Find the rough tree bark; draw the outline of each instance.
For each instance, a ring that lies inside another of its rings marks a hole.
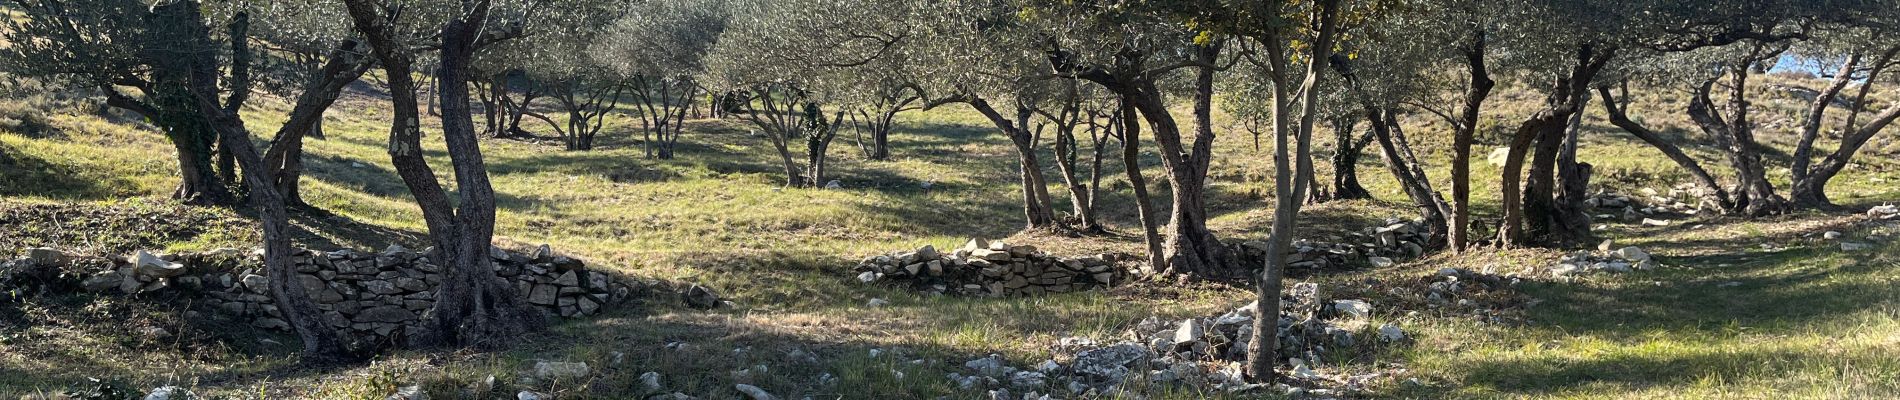
[[[1611,48],[1600,48],[1595,44],[1587,43],[1578,46],[1571,70],[1553,81],[1544,108],[1528,117],[1519,126],[1513,136],[1501,176],[1503,203],[1503,220],[1498,239],[1501,246],[1509,246],[1528,243],[1544,243],[1551,244],[1584,240],[1589,232],[1577,232],[1549,230],[1538,230],[1535,238],[1525,231],[1525,221],[1532,218],[1538,228],[1555,227],[1556,210],[1554,206],[1556,154],[1571,115],[1581,110],[1582,95],[1601,68],[1614,56],[1615,50]],[[1538,144],[1538,155],[1532,164],[1528,180],[1523,175],[1525,159],[1533,144]]]
[[[1815,209],[1827,209],[1836,208],[1825,192],[1827,182],[1840,172],[1864,144],[1900,116],[1900,102],[1891,105],[1863,126],[1855,126],[1856,117],[1867,105],[1866,98],[1876,79],[1900,56],[1900,46],[1893,46],[1873,58],[1866,68],[1868,72],[1861,80],[1861,85],[1850,103],[1851,111],[1842,128],[1843,135],[1840,146],[1818,164],[1813,164],[1814,143],[1819,136],[1821,121],[1830,103],[1836,102],[1842,89],[1853,78],[1860,58],[1858,54],[1851,56],[1837,73],[1828,87],[1817,97],[1804,117],[1801,137],[1793,156],[1793,186],[1790,191],[1791,199],[1796,207]]]
[[[1784,198],[1775,193],[1772,184],[1768,182],[1760,156],[1760,146],[1753,137],[1753,128],[1748,117],[1749,104],[1745,96],[1749,69],[1754,63],[1779,53],[1757,43],[1749,54],[1724,68],[1724,74],[1705,79],[1695,90],[1688,108],[1688,114],[1702,130],[1719,140],[1736,175],[1737,188],[1732,191],[1735,203],[1729,212],[1750,216],[1760,216],[1788,212],[1792,205]],[[1711,94],[1716,84],[1724,75],[1729,79],[1727,116],[1715,109]]]
[[[1163,253],[1158,224],[1151,198],[1148,191],[1146,179],[1141,170],[1139,156],[1140,121],[1138,111],[1124,94],[1119,100],[1119,115],[1111,123],[1111,127],[1120,127],[1122,146],[1122,161],[1135,198],[1138,217],[1141,223],[1144,241],[1148,250],[1148,268],[1156,272],[1164,270],[1167,266]]]
[[[1018,107],[1017,117],[1014,121],[1004,116],[984,99],[978,96],[970,95],[965,98],[965,103],[986,117],[1009,138],[1018,154],[1024,209],[1026,221],[1026,229],[1045,229],[1054,227],[1055,221],[1053,209],[1047,193],[1047,186],[1040,162],[1035,150],[1035,137],[1026,125],[1033,111],[1026,107]]]
[[[1349,88],[1359,99],[1362,111],[1371,126],[1372,135],[1380,145],[1382,157],[1388,169],[1400,183],[1403,190],[1420,211],[1422,220],[1427,228],[1426,249],[1444,248],[1448,240],[1448,229],[1447,216],[1451,211],[1443,198],[1433,187],[1399,126],[1396,113],[1389,107],[1379,104],[1363,87],[1352,69],[1350,61],[1337,57],[1330,63],[1344,79]]]
[[[1096,219],[1092,205],[1091,185],[1082,181],[1077,163],[1080,151],[1079,143],[1075,135],[1077,129],[1084,123],[1083,119],[1082,100],[1075,88],[1071,86],[1060,99],[1060,109],[1053,113],[1038,107],[1032,110],[1053,124],[1055,163],[1070,197],[1072,208],[1070,220],[1064,222],[1070,225],[1069,228],[1084,233],[1101,233],[1103,229]],[[1036,129],[1039,137],[1044,126],[1039,124]]]
[[[1297,128],[1288,121],[1294,101],[1290,97],[1286,48],[1277,34],[1268,34],[1260,40],[1264,48],[1267,74],[1272,81],[1273,129],[1276,145],[1274,154],[1276,195],[1274,220],[1269,235],[1266,259],[1255,291],[1257,310],[1252,326],[1252,335],[1247,349],[1248,363],[1246,373],[1251,382],[1271,382],[1277,375],[1273,368],[1278,362],[1278,330],[1286,255],[1291,248],[1299,210],[1304,202],[1313,171],[1310,149],[1311,135],[1317,107],[1319,75],[1323,68],[1316,62],[1306,63],[1305,78],[1297,92],[1303,94],[1298,102],[1301,108]],[[1318,0],[1312,23],[1316,36],[1305,59],[1310,60],[1328,59],[1337,28],[1339,0]],[[1294,153],[1289,161],[1288,149],[1295,146]]]
[[[1486,64],[1487,32],[1482,29],[1473,29],[1470,43],[1463,51],[1469,78],[1458,120],[1454,124],[1453,154],[1451,175],[1452,185],[1451,214],[1449,219],[1448,246],[1455,252],[1462,252],[1470,243],[1470,165],[1471,151],[1483,103],[1495,85],[1495,81],[1490,78]]]
[[[299,189],[302,170],[303,139],[307,136],[320,136],[321,124],[324,112],[336,101],[344,87],[358,80],[372,65],[354,40],[345,40],[327,56],[327,61],[312,73],[291,111],[288,120],[277,131],[263,157],[263,164],[267,170],[270,181],[287,205],[296,206],[303,205]]]
[[[1372,195],[1360,182],[1357,176],[1357,165],[1365,147],[1373,138],[1372,132],[1354,136],[1358,118],[1339,118],[1333,125],[1333,132],[1335,136],[1334,152],[1330,158],[1333,174],[1329,195],[1325,200],[1371,199]]]
[[[1136,50],[1125,48],[1118,52],[1110,66],[1082,65],[1073,55],[1062,51],[1048,51],[1049,62],[1059,74],[1093,82],[1116,94],[1126,103],[1136,108],[1153,132],[1172,195],[1172,205],[1166,238],[1162,247],[1167,266],[1159,271],[1165,274],[1214,277],[1236,274],[1236,262],[1206,225],[1205,193],[1208,165],[1212,157],[1212,143],[1215,138],[1210,117],[1213,75],[1217,69],[1213,64],[1220,52],[1221,43],[1195,47],[1192,66],[1196,71],[1194,82],[1194,111],[1197,122],[1192,148],[1183,142],[1180,128],[1164,101],[1165,96],[1156,83],[1156,77],[1170,69],[1148,70],[1145,64],[1148,55]]]
[[[162,63],[162,68],[189,75],[189,91],[206,126],[217,133],[223,147],[230,152],[251,188],[251,202],[258,212],[264,239],[264,258],[269,292],[283,315],[303,342],[303,361],[313,364],[325,364],[356,359],[355,352],[343,337],[326,322],[302,285],[296,283],[296,273],[290,260],[292,250],[289,235],[289,219],[283,200],[271,186],[263,161],[250,141],[250,136],[236,112],[244,98],[236,95],[224,107],[218,104],[218,66],[214,51],[207,51],[211,41],[195,1],[183,1],[152,7],[153,21],[168,26],[163,32],[184,37],[185,48],[165,49],[177,52]],[[232,85],[248,85],[248,76],[233,74]],[[245,29],[233,26],[235,40],[243,40]],[[249,57],[244,49],[240,49],[239,57]],[[244,14],[240,13],[237,21],[244,21]]]
[[[1691,176],[1702,189],[1702,203],[1717,210],[1726,209],[1732,205],[1728,192],[1719,183],[1698,161],[1688,155],[1677,146],[1664,139],[1656,132],[1630,119],[1624,110],[1624,106],[1607,86],[1599,86],[1596,90],[1611,123],[1656,148],[1680,167],[1689,172]]]
[[[423,156],[411,50],[390,28],[392,24],[370,0],[346,0],[356,30],[363,35],[387,74],[394,111],[389,151],[397,172],[418,202],[436,250],[431,260],[446,264],[444,278],[437,290],[433,326],[417,338],[424,344],[440,344],[489,349],[504,347],[518,338],[521,333],[540,328],[540,314],[524,306],[511,287],[494,274],[489,255],[494,227],[495,197],[482,158],[469,107],[469,63],[484,34],[502,34],[506,32],[481,30],[491,3],[484,0],[465,2],[463,12],[442,26],[440,39],[442,126],[460,197],[453,204]]]

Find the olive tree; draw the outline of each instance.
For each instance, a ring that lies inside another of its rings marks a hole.
[[[688,111],[704,89],[697,79],[705,73],[705,59],[726,27],[729,16],[726,2],[721,0],[655,0],[632,5],[588,50],[595,63],[606,67],[605,74],[629,84],[633,95],[638,101],[633,107],[642,124],[642,147],[647,158],[669,159],[673,157]]]
[[[437,291],[432,323],[419,338],[422,343],[487,348],[498,348],[516,340],[522,332],[539,329],[540,313],[525,306],[512,287],[496,276],[489,257],[495,225],[495,192],[489,179],[473,119],[470,90],[475,57],[496,43],[551,32],[545,28],[574,22],[613,6],[599,2],[565,0],[384,2],[376,0],[344,0],[350,19],[385,73],[393,107],[388,150],[398,174],[419,205],[434,249],[431,259],[444,264],[445,276]],[[438,65],[433,71],[439,87],[441,131],[439,137],[445,142],[456,187],[452,198],[424,157],[421,141],[422,129],[415,77],[418,56],[433,51]]]
[[[213,148],[218,136],[205,123],[190,94],[187,74],[166,64],[177,48],[201,45],[183,38],[159,34],[172,22],[148,18],[153,8],[147,2],[132,0],[83,1],[8,0],[9,8],[22,14],[22,18],[8,18],[4,23],[6,47],[0,50],[0,67],[15,75],[42,79],[72,87],[96,90],[104,95],[106,105],[135,113],[163,131],[176,150],[180,183],[171,197],[195,204],[230,204],[235,199],[213,167]]]

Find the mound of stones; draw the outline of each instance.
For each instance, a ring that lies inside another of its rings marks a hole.
[[[430,250],[416,251],[392,245],[379,253],[345,249],[333,251],[296,250],[290,257],[297,273],[295,281],[309,294],[329,324],[347,335],[369,343],[406,343],[411,333],[418,333],[435,302],[435,292],[445,269],[431,260]],[[193,253],[158,254],[142,251],[122,260],[94,260],[86,264],[98,269],[80,280],[80,286],[90,292],[182,296],[257,328],[285,331],[291,330],[271,296],[260,250],[246,252],[232,248]],[[490,256],[496,273],[514,285],[520,298],[550,316],[577,317],[595,314],[630,297],[633,287],[619,282],[603,272],[589,271],[581,260],[556,254],[546,244],[527,254],[491,247]],[[78,258],[49,249],[33,249],[22,262],[45,263],[73,263]]]
[[[1659,263],[1653,259],[1649,253],[1641,248],[1632,246],[1611,250],[1607,242],[1595,253],[1587,250],[1574,252],[1563,256],[1558,263],[1548,270],[1552,276],[1560,277],[1578,274],[1603,272],[1612,273],[1624,273],[1636,270],[1650,270],[1660,267]]]
[[[1018,398],[1009,391],[1029,392],[1032,399],[1043,393],[1068,393],[1069,397],[1092,398],[1126,389],[1131,385],[1180,385],[1199,391],[1251,392],[1269,389],[1266,385],[1246,383],[1243,373],[1257,309],[1253,304],[1218,315],[1174,320],[1151,317],[1138,323],[1125,335],[1131,339],[1112,344],[1100,344],[1086,338],[1064,338],[1057,346],[1058,359],[1047,360],[1031,368],[1019,369],[1008,365],[998,354],[965,362],[962,370],[946,377],[963,390],[987,390],[991,398]],[[1379,344],[1389,345],[1408,342],[1407,333],[1392,323],[1373,328],[1366,322],[1372,308],[1368,302],[1354,299],[1330,300],[1320,298],[1316,285],[1304,283],[1295,285],[1278,320],[1279,334],[1276,340],[1282,373],[1298,385],[1278,385],[1277,391],[1322,396],[1362,390],[1368,382],[1387,374],[1331,375],[1315,371],[1305,360],[1322,359],[1335,352],[1372,351]]]
[[[1866,214],[1870,217],[1875,219],[1900,221],[1900,206],[1889,204],[1882,205],[1871,207]]]
[[[1407,258],[1423,256],[1428,236],[1427,228],[1419,222],[1389,218],[1383,225],[1366,228],[1362,231],[1349,233],[1338,242],[1330,242],[1302,239],[1296,240],[1287,255],[1288,268],[1294,270],[1319,270],[1342,269],[1367,264],[1377,267],[1392,266],[1394,258],[1403,257]],[[1268,244],[1263,241],[1245,241],[1234,249],[1245,265],[1264,265]]]
[[[964,246],[946,254],[929,245],[911,251],[870,257],[861,262],[855,269],[859,281],[866,283],[886,282],[907,285],[917,290],[932,293],[990,297],[1001,296],[1018,296],[1081,291],[1116,285],[1129,280],[1128,270],[1119,263],[1133,259],[1124,255],[1108,253],[1091,256],[1066,258],[1049,255],[1033,246],[971,238]]]
[[[1706,194],[1704,189],[1692,184],[1683,184],[1669,190],[1666,195],[1651,188],[1642,188],[1637,195],[1604,191],[1599,191],[1584,200],[1585,205],[1590,208],[1593,217],[1597,220],[1617,220],[1634,223],[1640,222],[1646,225],[1661,226],[1669,224],[1666,220],[1650,218],[1667,214],[1695,214],[1704,210],[1719,210],[1719,205],[1701,203],[1700,198]]]

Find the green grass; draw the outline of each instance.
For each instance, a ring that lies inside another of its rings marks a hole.
[[[655,283],[640,303],[527,336],[512,350],[492,353],[402,351],[365,365],[317,371],[294,366],[294,339],[189,323],[178,303],[84,297],[31,300],[0,317],[0,399],[73,387],[91,376],[121,380],[146,389],[170,382],[233,398],[381,398],[397,385],[422,384],[438,398],[498,398],[527,388],[579,399],[639,397],[638,374],[658,370],[669,389],[710,398],[732,397],[732,383],[752,383],[787,398],[967,398],[942,377],[970,359],[996,353],[1023,367],[1049,358],[1054,341],[1073,334],[1111,341],[1142,317],[1204,315],[1236,306],[1249,297],[1245,289],[1148,284],[1112,291],[1017,299],[952,299],[854,283],[848,268],[863,256],[932,244],[948,248],[970,237],[1013,237],[1065,255],[1140,250],[1130,196],[1116,157],[1108,157],[1104,220],[1122,235],[1081,239],[1022,233],[1012,149],[978,115],[953,108],[900,116],[892,161],[865,161],[845,136],[833,145],[832,174],[845,190],[783,189],[769,144],[737,121],[692,121],[676,160],[644,159],[625,117],[612,119],[597,152],[564,152],[557,145],[491,140],[483,147],[499,198],[497,242],[507,247],[547,243],[601,268]],[[1798,234],[1845,227],[1847,216],[1803,214],[1762,221],[1700,220],[1654,229],[1612,223],[1601,235],[1653,249],[1670,269],[1526,284],[1520,288],[1538,300],[1523,326],[1488,325],[1428,312],[1415,317],[1376,303],[1379,320],[1396,321],[1420,338],[1417,344],[1326,368],[1407,370],[1372,389],[1388,397],[1609,398],[1803,397],[1878,398],[1900,395],[1900,318],[1893,244],[1875,253],[1846,254]],[[83,114],[45,110],[52,134],[0,133],[0,211],[66,206],[110,222],[148,214],[181,215],[149,197],[161,197],[177,183],[170,147],[152,131]],[[314,247],[421,246],[420,215],[383,153],[388,114],[380,99],[352,94],[326,120],[327,140],[308,140],[304,197],[316,210],[297,214],[298,242]],[[1221,131],[1209,194],[1211,225],[1230,241],[1263,237],[1269,221],[1271,161],[1244,133]],[[1592,107],[1581,158],[1596,165],[1599,185],[1622,190],[1671,187],[1685,176],[1650,149],[1608,126]],[[0,232],[10,247],[94,240],[102,245],[50,244],[117,256],[133,248],[200,249],[254,244],[254,227],[222,222],[206,229],[139,235],[99,227],[72,234]],[[1374,153],[1363,158],[1362,178],[1380,200],[1316,204],[1302,216],[1308,236],[1325,238],[1412,213]],[[1511,251],[1455,257],[1443,254],[1396,268],[1310,278],[1340,289],[1425,275],[1440,267],[1503,263],[1507,270],[1550,264],[1554,251]],[[1874,144],[1832,187],[1836,201],[1859,205],[1900,199],[1900,167],[1889,141]],[[1409,116],[1405,125],[1442,190],[1448,173],[1445,129],[1425,116]],[[1632,112],[1665,133],[1697,138],[1668,92],[1636,97]],[[598,372],[586,382],[519,382],[535,360],[587,361]],[[705,284],[739,304],[735,309],[705,312],[686,309],[671,290],[686,284]],[[1497,169],[1483,162],[1491,142],[1476,152],[1474,196],[1483,218],[1496,209]],[[1511,127],[1536,101],[1521,91],[1505,91],[1491,103],[1489,126]],[[286,104],[264,98],[245,111],[251,128],[264,133],[280,121]],[[156,343],[138,339],[136,327],[161,326],[191,340]],[[1142,163],[1165,210],[1166,188],[1151,146]],[[438,136],[430,135],[425,152],[440,174],[449,170]],[[1202,398],[1218,394],[1150,387],[1152,398]],[[1689,146],[1715,172],[1727,169],[1712,148]],[[212,209],[194,221],[244,221],[242,214]],[[1788,132],[1763,130],[1764,142],[1779,150],[1790,145]],[[1764,100],[1764,114],[1782,115],[1800,104]],[[1786,165],[1786,151],[1769,152],[1769,165]],[[1762,241],[1790,245],[1786,250],[1762,250]],[[891,301],[885,308],[864,306],[872,297]],[[770,373],[737,374],[762,363]],[[816,364],[790,353],[816,353]],[[1772,171],[1785,190],[1786,171]],[[816,384],[827,373],[836,383]]]

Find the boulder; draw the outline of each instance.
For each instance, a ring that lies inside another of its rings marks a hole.
[[[657,392],[663,389],[661,381],[661,375],[656,372],[645,372],[639,376],[642,389],[647,392]]]
[[[143,397],[143,400],[186,400],[194,397],[192,393],[182,388],[175,386],[165,386],[153,389],[150,393]]]
[[[1495,167],[1503,166],[1509,155],[1509,147],[1497,147],[1487,155],[1487,162],[1491,165]]]
[[[420,386],[411,385],[398,388],[397,392],[385,398],[385,400],[429,400],[428,394],[420,388]]]

